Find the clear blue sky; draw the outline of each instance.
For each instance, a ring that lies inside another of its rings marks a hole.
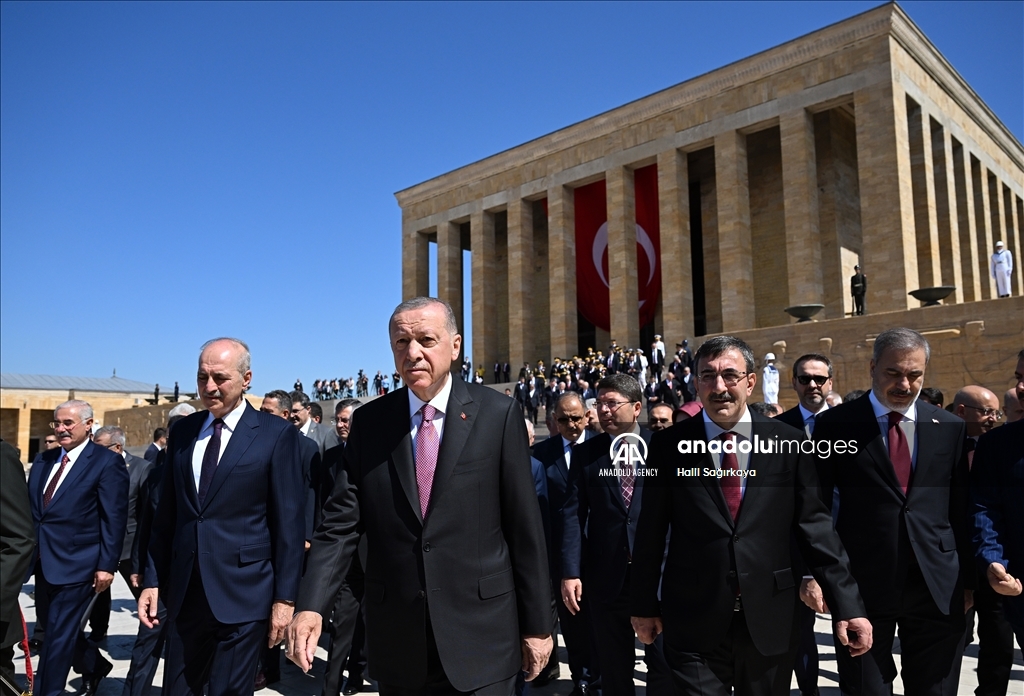
[[[316,379],[392,370],[385,320],[400,297],[400,214],[394,192],[869,9],[878,2],[734,3],[478,3],[329,4],[163,3],[59,4],[3,2],[0,20],[0,367],[6,372],[122,377],[192,387],[199,344],[216,335],[236,335],[251,343],[256,393]],[[1024,2],[906,2],[903,7],[1019,140],[1024,137]]]

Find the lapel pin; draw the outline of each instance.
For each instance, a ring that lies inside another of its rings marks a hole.
[[[463,412],[462,413],[461,411],[460,416],[462,420],[466,420],[467,419],[467,415]]]
[[[932,421],[934,423],[939,423],[939,420],[933,418]]]

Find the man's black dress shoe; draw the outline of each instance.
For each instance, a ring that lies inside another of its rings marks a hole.
[[[93,630],[88,637],[88,641],[97,644],[101,642],[106,639],[107,635],[107,631],[98,632]]]
[[[345,696],[352,696],[361,692],[365,687],[365,685],[361,674],[356,674],[348,677],[343,685],[342,694]]]
[[[108,663],[103,667],[101,667],[101,671],[83,677],[83,690],[80,692],[82,696],[94,696],[97,692],[99,684],[103,678],[107,676],[112,669],[112,664]]]

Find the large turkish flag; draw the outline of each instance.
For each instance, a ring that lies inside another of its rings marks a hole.
[[[575,227],[577,278],[577,304],[584,317],[596,326],[610,331],[610,301],[608,277],[608,243],[606,189],[604,180],[575,189]],[[636,221],[638,288],[640,326],[644,326],[653,320],[660,291],[661,276],[659,255],[660,235],[656,165],[651,165],[634,171]],[[625,308],[614,308],[620,312]]]

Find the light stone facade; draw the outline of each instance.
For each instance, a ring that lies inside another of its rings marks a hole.
[[[465,311],[472,311],[472,345],[465,348],[489,380],[493,362],[507,360],[513,365],[575,355],[585,346],[577,313],[576,255],[574,219],[574,188],[603,179],[606,184],[611,335],[620,345],[641,346],[641,337],[657,331],[668,342],[726,332],[763,344],[763,336],[800,336],[791,344],[815,348],[828,337],[835,355],[862,355],[866,338],[892,326],[939,326],[943,348],[960,356],[942,370],[949,389],[998,373],[1024,342],[1021,302],[998,300],[988,266],[995,242],[1001,238],[1016,258],[1012,292],[1018,298],[1024,288],[1021,227],[1024,222],[1024,148],[897,5],[888,4],[396,193],[402,211],[403,298],[428,293],[430,243],[437,243],[437,293],[452,303],[461,322]],[[663,288],[653,327],[639,327],[633,170],[657,164]],[[868,276],[867,317],[853,317],[848,280],[858,262]],[[937,285],[957,286],[943,307],[921,308],[909,291]],[[824,304],[816,323],[795,325],[784,309],[799,304]],[[996,335],[1002,356],[992,355],[993,364],[969,369],[966,357],[988,355],[977,347]],[[471,272],[472,307],[463,307],[462,279]],[[590,328],[590,343],[603,349],[610,334]],[[470,268],[462,268],[462,250],[471,252]]]

